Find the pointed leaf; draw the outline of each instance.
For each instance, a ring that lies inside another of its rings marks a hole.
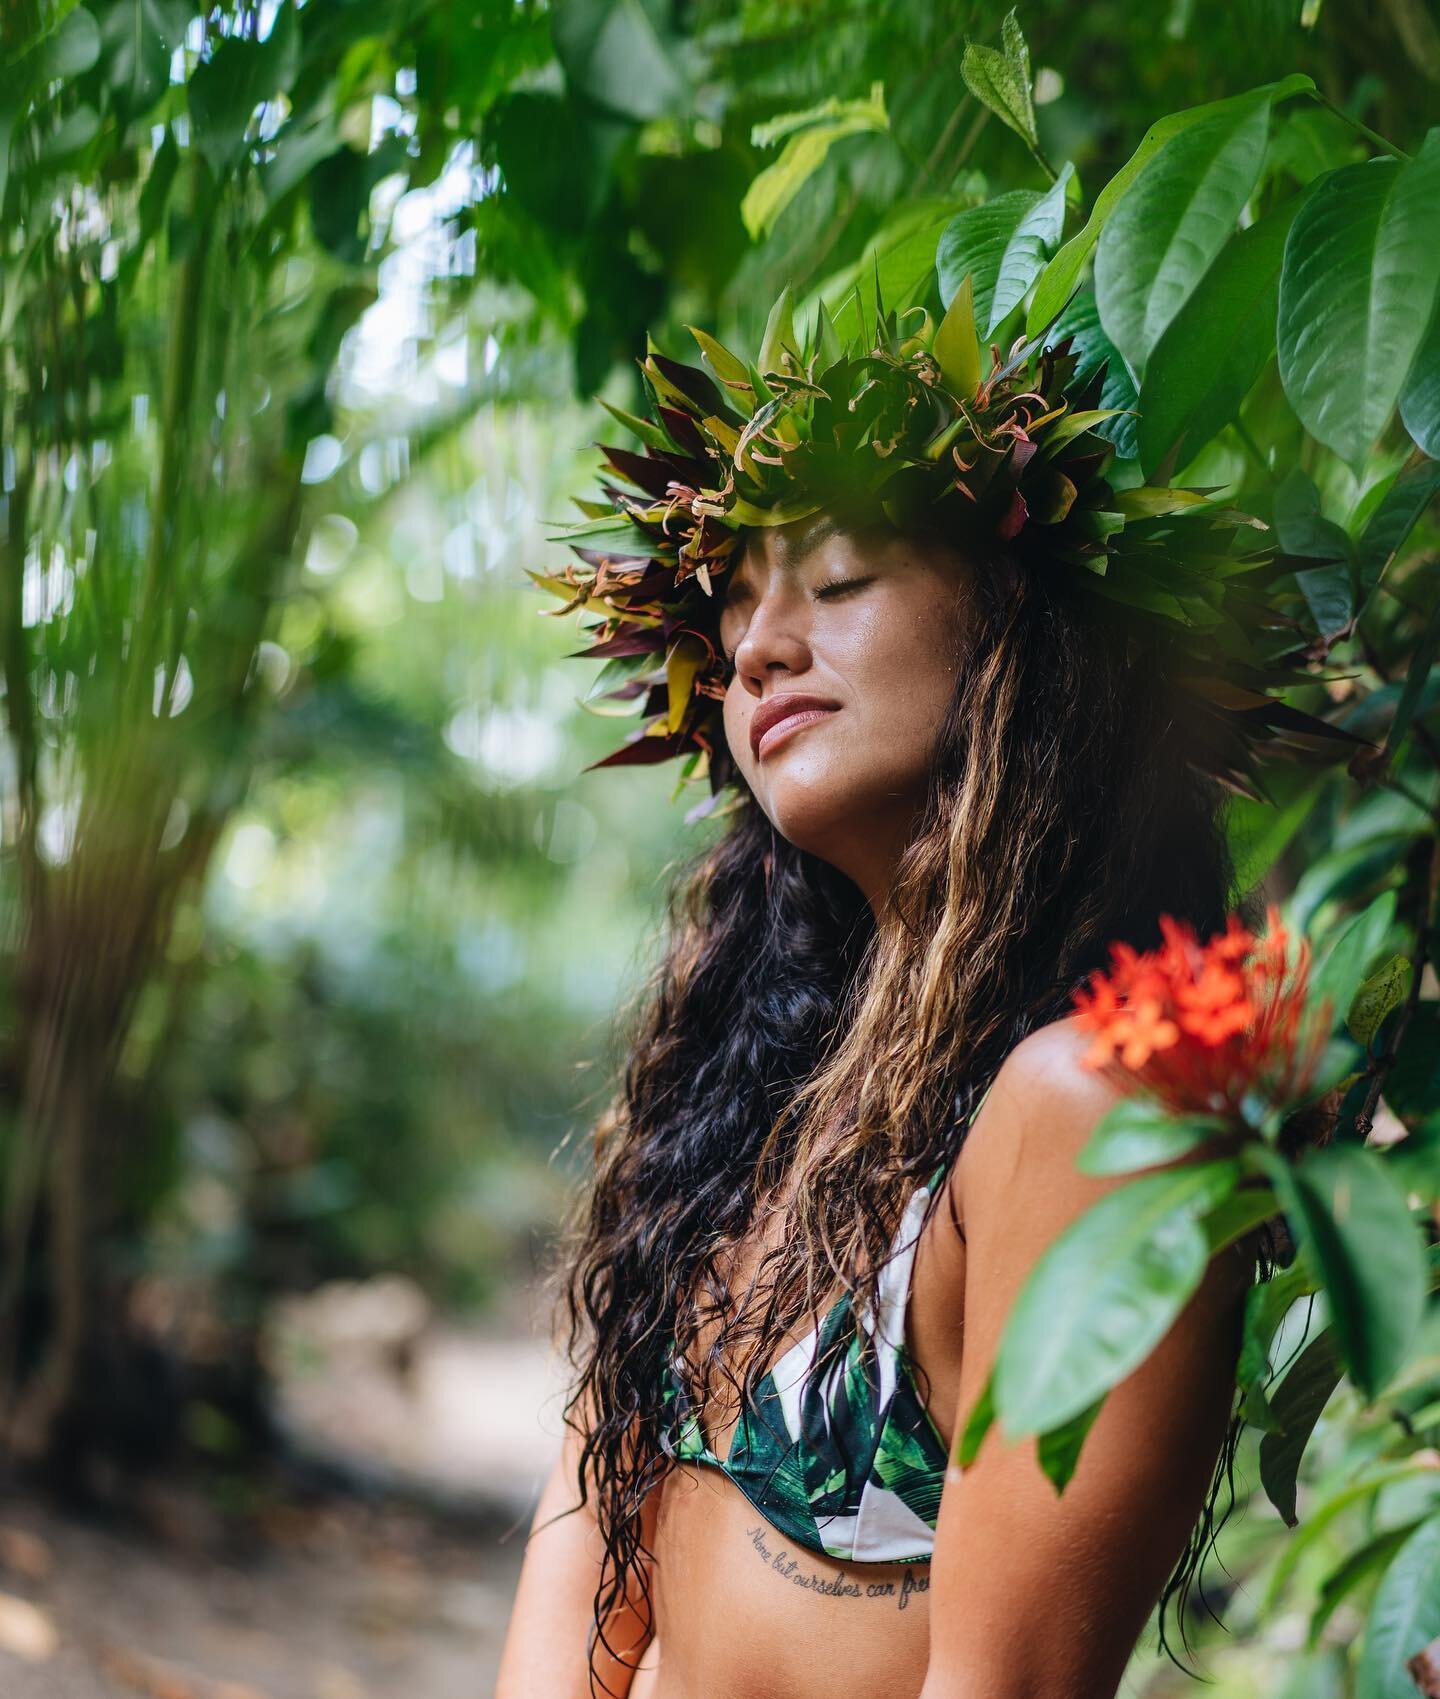
[[[1375,1151],[1353,1144],[1337,1144],[1307,1153],[1278,1183],[1304,1256],[1329,1298],[1336,1340],[1350,1376],[1369,1400],[1375,1398],[1401,1368],[1424,1311],[1427,1282],[1425,1249],[1402,1192]]]
[[[1436,302],[1427,333],[1414,359],[1399,398],[1399,409],[1402,420],[1415,443],[1433,459],[1440,459],[1440,301]]]
[[[1440,287],[1440,243],[1435,240],[1435,207],[1440,201],[1440,130],[1432,128],[1416,157],[1405,163],[1386,157],[1340,168],[1319,184],[1291,227],[1282,268],[1278,314],[1279,371],[1286,395],[1310,434],[1357,467],[1390,418],[1425,333]]]
[[[1259,1449],[1260,1475],[1266,1495],[1289,1528],[1297,1525],[1297,1485],[1300,1462],[1320,1416],[1343,1377],[1334,1330],[1328,1328],[1306,1346],[1269,1403],[1278,1431],[1265,1434]]]
[[[757,365],[762,372],[781,372],[783,368],[781,356],[782,348],[788,349],[798,361],[798,344],[794,325],[791,284],[787,281],[770,310],[763,335]]]
[[[1165,142],[1186,128],[1263,100],[1276,104],[1292,95],[1315,88],[1312,78],[1297,72],[1277,82],[1238,95],[1166,115],[1150,126],[1130,159],[1099,193],[1087,224],[1059,250],[1042,273],[1027,314],[1027,335],[1036,336],[1056,317],[1072,294],[1085,261],[1122,196]]]
[[[1368,1047],[1385,1019],[1403,1003],[1409,991],[1413,975],[1412,963],[1405,955],[1395,954],[1368,977],[1355,994],[1346,1017],[1346,1024],[1353,1037],[1362,1045]]]
[[[1009,1437],[1051,1430],[1077,1416],[1140,1363],[1161,1339],[1200,1282],[1207,1266],[1206,1238],[1198,1217],[1229,1193],[1240,1174],[1237,1162],[1224,1161],[1184,1165],[1145,1175],[1109,1193],[1064,1229],[1035,1265],[1014,1306],[997,1354],[995,1399],[998,1416]]]
[[[1128,364],[1137,382],[1142,382],[1150,351],[1234,232],[1237,219],[1256,184],[1263,158],[1269,122],[1269,101],[1262,101],[1185,129],[1166,142],[1140,173],[1105,226],[1095,253],[1095,295],[1103,327]]]
[[[1275,208],[1227,243],[1153,347],[1140,396],[1137,439],[1142,467],[1148,478],[1173,448],[1178,450],[1177,463],[1184,464],[1231,420],[1274,350],[1278,283],[1286,236],[1304,197],[1297,195]]]
[[[1356,1677],[1356,1699],[1413,1699],[1418,1687],[1407,1666],[1440,1636],[1440,1515],[1433,1515],[1419,1526],[1386,1571],[1370,1611]]]
[[[972,301],[972,281],[968,274],[957,289],[937,330],[932,350],[948,388],[958,398],[969,401],[974,395],[980,383],[980,352]]]
[[[1106,1393],[1068,1422],[1039,1436],[1037,1443],[1037,1459],[1041,1468],[1058,1493],[1062,1492],[1073,1476],[1085,1440],[1109,1393]]]
[[[1440,489],[1440,463],[1420,460],[1403,468],[1369,517],[1356,547],[1356,563],[1359,592],[1363,604],[1381,581],[1385,572]]]
[[[1033,148],[1038,145],[1031,83],[1029,53],[1013,7],[1007,14],[1002,25],[1003,51],[967,41],[962,59],[961,74],[971,94]]]
[[[981,1442],[993,1423],[995,1414],[993,1399],[994,1376],[993,1371],[987,1377],[981,1392],[967,1418],[957,1447],[954,1454],[955,1460],[962,1469],[970,1466],[978,1452]]]
[[[1079,1171],[1093,1175],[1110,1175],[1157,1165],[1182,1156],[1226,1128],[1222,1118],[1202,1116],[1178,1116],[1160,1103],[1141,1096],[1125,1096],[1115,1103],[1097,1124],[1075,1161]]]
[[[935,259],[941,301],[950,301],[967,274],[971,280],[976,327],[989,324],[996,287],[1009,246],[1043,197],[1033,190],[1016,189],[961,212],[947,224],[939,240]]]

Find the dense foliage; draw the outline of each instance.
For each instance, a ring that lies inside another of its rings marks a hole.
[[[677,349],[690,322],[751,348],[780,289],[834,306],[877,276],[889,305],[933,269],[937,319],[968,275],[981,338],[1002,346],[1060,312],[1099,381],[1129,482],[1206,485],[1268,521],[1288,558],[1313,678],[1293,698],[1369,744],[1352,764],[1267,768],[1266,795],[1231,809],[1244,884],[1279,897],[1336,1015],[1326,1082],[1344,1093],[1332,1146],[1268,1174],[1300,1252],[1255,1298],[1241,1368],[1252,1463],[1278,1511],[1229,1531],[1228,1565],[1264,1581],[1233,1599],[1223,1692],[1411,1694],[1410,1659],[1439,1634],[1440,1329],[1433,1288],[1440,995],[1434,964],[1440,865],[1440,582],[1434,500],[1440,429],[1439,29],[1419,0],[1271,0],[1233,8],[1030,5],[1006,27],[997,7],[758,0],[740,7],[598,0],[465,6],[276,0],[197,13],[173,0],[27,0],[5,12],[0,87],[0,671],[3,675],[3,1330],[7,1433],[26,1454],[177,1442],[217,1378],[181,1379],[164,1411],[114,1396],[117,1380],[158,1282],[225,1321],[224,1394],[242,1402],[260,1372],[246,1341],[267,1293],[332,1272],[405,1265],[452,1298],[492,1288],[506,1270],[494,1249],[555,1206],[546,1154],[586,1120],[659,866],[684,832],[655,773],[573,775],[616,728],[574,713],[570,670],[522,575],[568,494],[585,489],[584,438],[611,424],[590,400],[638,409],[647,333]],[[1196,1189],[1146,1206],[1213,1244],[1225,1204]],[[1124,1291],[1145,1238],[1117,1234],[1087,1266]],[[182,1358],[198,1331],[178,1323],[146,1344]],[[1031,1408],[1032,1429],[1061,1433],[1074,1410]],[[1181,1289],[1167,1274],[1155,1284],[1156,1317]]]

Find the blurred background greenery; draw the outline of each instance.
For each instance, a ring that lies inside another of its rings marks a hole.
[[[401,1275],[429,1318],[520,1338],[534,1325],[526,1298],[620,1056],[617,1016],[654,950],[666,871],[702,841],[665,772],[582,772],[618,741],[616,723],[585,710],[579,634],[525,578],[566,558],[547,534],[595,484],[593,440],[618,434],[598,400],[635,410],[646,332],[683,358],[689,322],[751,346],[782,283],[834,297],[899,242],[927,242],[963,206],[1044,180],[1022,143],[967,94],[959,66],[967,39],[998,40],[996,4],[637,0],[275,1],[198,11],[181,0],[15,0],[5,8],[0,106],[0,862],[0,1137],[6,1414],[15,1456],[91,1505],[134,1501],[147,1470],[223,1483],[227,1509],[253,1512],[276,1441],[276,1376],[301,1373],[273,1338],[294,1295]],[[1153,8],[1024,4],[1043,151],[1072,161],[1092,195],[1158,115],[1301,70],[1344,112],[1390,138],[1417,138],[1440,105],[1440,26],[1427,0],[1164,0]],[[1305,102],[1274,133],[1300,180],[1352,154],[1354,130]],[[1223,1693],[1276,1692],[1285,1628],[1238,1660]],[[1323,1655],[1295,1694],[1336,1693]],[[512,1539],[494,1581],[501,1601],[518,1551]]]

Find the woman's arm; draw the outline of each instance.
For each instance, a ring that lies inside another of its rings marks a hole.
[[[1159,1347],[1107,1399],[1085,1442],[1075,1475],[1060,1496],[1038,1467],[1034,1436],[1015,1442],[993,1426],[971,1466],[961,1473],[952,1462],[943,1491],[931,1568],[929,1668],[920,1699],[1113,1699],[1136,1641],[1202,1509],[1230,1414],[1246,1271],[1240,1258],[1222,1253]],[[1037,1259],[1068,1223],[1129,1176],[1097,1178],[1078,1173],[1074,1160],[1117,1091],[1078,1061],[1088,1042],[1066,1019],[1033,1033],[1008,1057],[955,1165],[954,1183],[967,1246],[961,1379],[956,1435],[983,1388],[1013,1303]]]
[[[591,1693],[586,1654],[587,1632],[592,1620],[603,1552],[591,1479],[585,1505],[577,1509],[580,1436],[567,1426],[563,1451],[543,1490],[532,1525],[500,1665],[496,1699],[588,1699]],[[596,1664],[600,1694],[627,1695],[635,1668],[653,1632],[643,1600],[627,1600],[607,1617],[604,1634],[615,1655],[598,1646]],[[659,1492],[652,1491],[642,1512],[644,1543],[653,1549],[654,1515]]]

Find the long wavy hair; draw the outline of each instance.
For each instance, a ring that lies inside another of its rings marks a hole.
[[[640,1510],[674,1462],[661,1450],[662,1370],[673,1348],[692,1366],[701,1329],[719,1319],[692,1389],[703,1419],[721,1379],[744,1409],[786,1335],[838,1289],[871,1306],[905,1199],[957,1151],[976,1103],[1009,1052],[1031,1031],[1067,1013],[1071,992],[1122,938],[1141,950],[1158,944],[1161,911],[1190,921],[1202,936],[1222,928],[1234,880],[1221,817],[1226,791],[1191,762],[1199,729],[1177,710],[1161,655],[1063,581],[1001,555],[974,563],[971,631],[933,753],[927,797],[894,879],[894,925],[880,926],[852,881],[780,835],[747,789],[715,838],[679,872],[668,895],[665,949],[625,1015],[627,1065],[593,1136],[594,1168],[560,1233],[550,1278],[559,1342],[574,1373],[564,1423],[580,1437],[577,1510],[592,1490],[604,1551],[588,1645],[593,1693],[597,1647],[624,1663],[605,1637],[605,1620],[625,1602],[649,1616],[650,1594]],[[1162,1593],[1163,1604],[1192,1580],[1222,1477],[1229,1479],[1240,1418],[1233,1414],[1200,1525]],[[762,1218],[783,1228],[742,1295],[727,1286],[728,1264]]]

